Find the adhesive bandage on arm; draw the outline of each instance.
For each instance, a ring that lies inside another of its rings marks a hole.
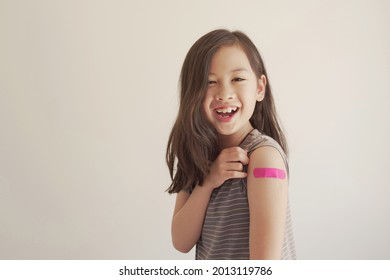
[[[254,177],[257,178],[271,178],[282,179],[282,180],[286,178],[286,173],[284,170],[276,168],[254,168],[253,173]]]

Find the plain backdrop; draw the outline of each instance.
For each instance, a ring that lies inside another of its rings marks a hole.
[[[199,37],[216,28],[245,31],[258,47],[265,61],[276,104],[290,147],[290,195],[298,259],[390,259],[390,186],[389,182],[390,154],[390,82],[390,2],[385,0],[349,1],[246,1],[179,1],[130,1],[120,0],[106,1],[0,0],[0,259],[194,259],[194,250],[185,255],[175,251],[171,245],[170,226],[175,197],[164,192],[171,182],[164,159],[167,139],[178,110],[178,82],[181,65],[188,50]]]

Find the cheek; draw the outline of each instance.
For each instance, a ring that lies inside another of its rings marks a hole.
[[[250,115],[251,118],[254,114],[256,110],[256,107],[261,105],[257,102],[255,102],[255,104],[254,104],[252,109],[251,107],[251,115],[250,113],[251,117]]]
[[[255,96],[252,96],[250,97],[245,98],[245,100],[241,100],[243,104],[245,107],[246,114],[249,114],[251,117],[255,109],[257,103]]]
[[[210,108],[212,100],[211,95],[206,92],[202,102],[202,106],[203,110],[207,113]]]
[[[209,106],[208,103],[206,95],[202,101],[201,108],[201,114],[205,117],[207,118],[208,112],[208,110],[207,110]]]

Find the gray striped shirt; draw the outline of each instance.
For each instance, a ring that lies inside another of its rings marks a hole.
[[[196,246],[196,259],[216,259],[220,260],[225,259],[249,259],[249,210],[246,185],[246,178],[244,179],[232,179],[228,180],[221,186],[213,191],[208,206],[202,230],[201,236]],[[278,149],[284,160],[288,172],[288,163],[285,154],[279,144],[274,139],[262,134],[254,128],[246,137],[240,145],[244,149],[248,150],[249,154],[261,146],[271,146]],[[290,207],[288,205],[283,247],[282,252],[282,259],[296,259],[295,248],[295,244],[293,235],[290,211]]]

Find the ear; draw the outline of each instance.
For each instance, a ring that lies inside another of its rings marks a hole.
[[[265,75],[261,75],[261,76],[258,80],[258,85],[257,89],[258,93],[257,92],[256,100],[260,102],[261,101],[264,99],[266,93],[265,92],[267,81],[266,77]]]

